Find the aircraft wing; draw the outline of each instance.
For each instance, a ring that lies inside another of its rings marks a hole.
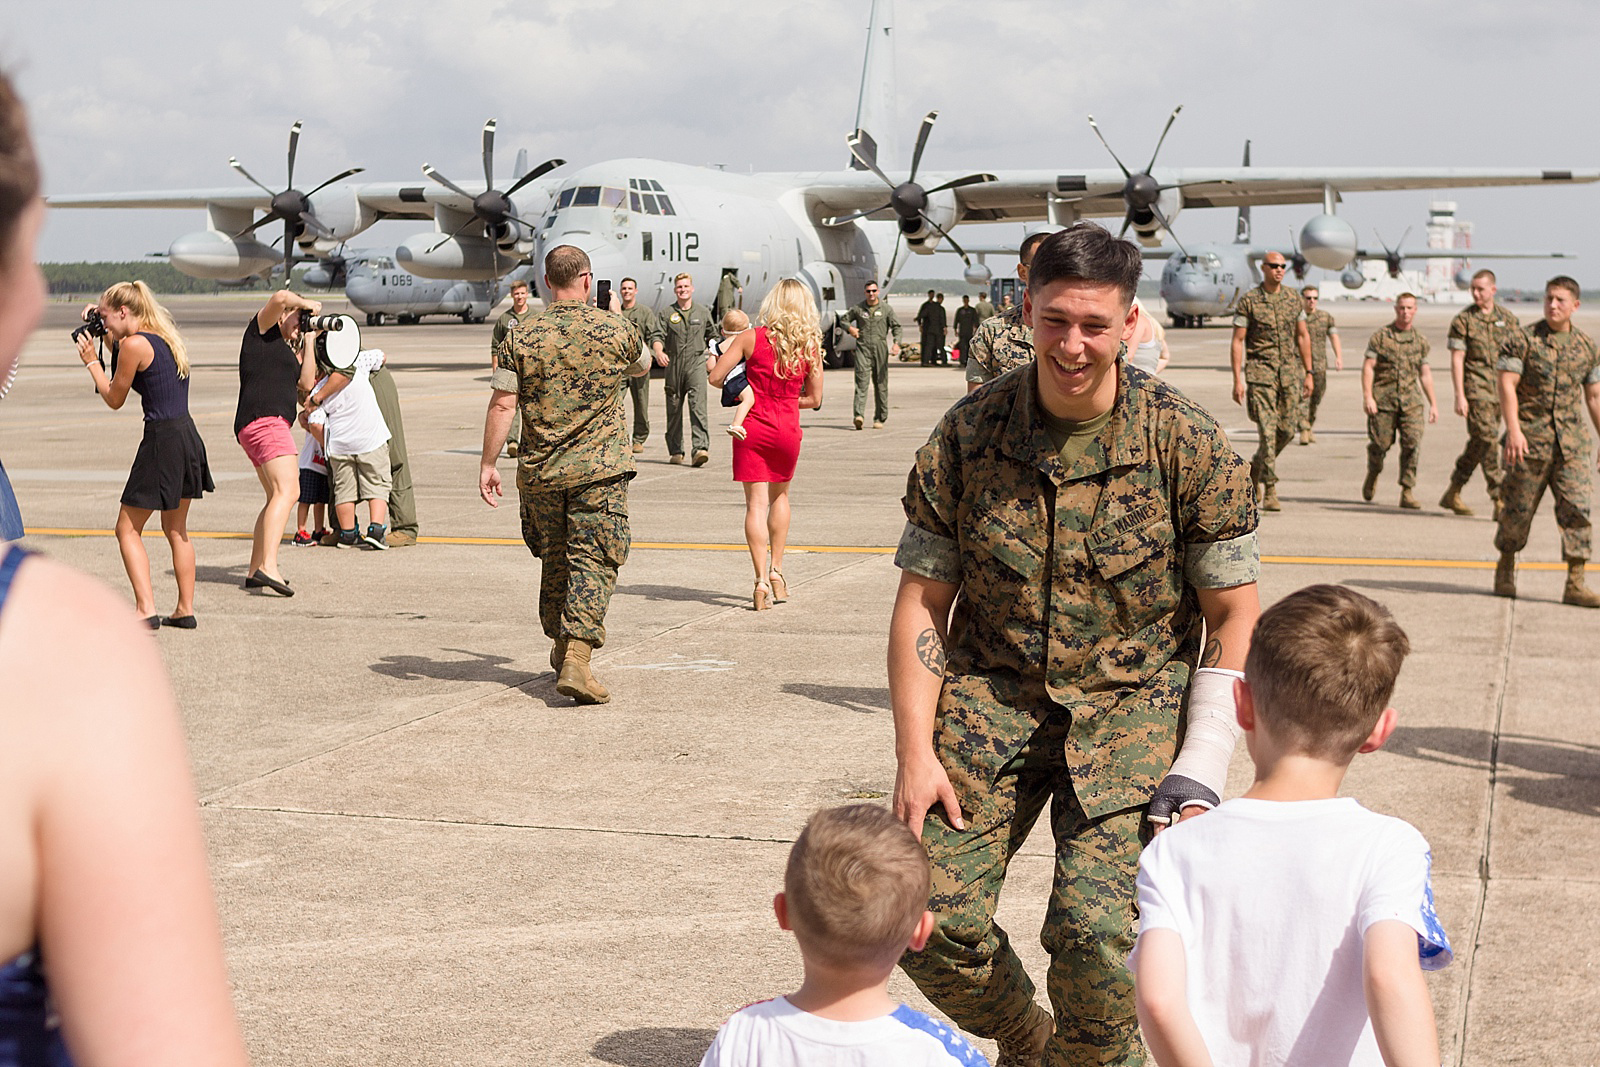
[[[51,207],[62,208],[168,209],[203,208],[210,206],[268,211],[272,199],[266,193],[242,184],[220,188],[117,193],[51,195],[46,198]],[[317,201],[344,190],[382,218],[412,218],[433,220],[435,205],[469,215],[473,212],[472,197],[460,195],[436,183],[420,180],[416,182],[354,182],[337,184],[315,195]],[[523,190],[554,189],[562,179],[532,182]],[[524,190],[515,195],[519,202],[528,196]]]
[[[1226,167],[1157,169],[1153,175],[1161,184],[1179,186],[1185,207],[1235,208],[1258,205],[1321,204],[1327,188],[1338,194],[1358,192],[1503,186],[1565,185],[1600,182],[1600,170],[1517,168],[1318,168]],[[1074,172],[1034,170],[994,171],[995,180],[953,189],[962,221],[1035,220],[1047,218],[1047,199],[1068,202],[1081,217],[1122,216],[1127,210],[1121,195],[1125,179],[1120,171],[1106,168]],[[890,189],[870,171],[845,171],[764,175],[799,192],[814,219],[840,216],[886,206]],[[929,191],[967,172],[924,172],[918,182]],[[892,219],[893,213],[886,210],[870,218]]]
[[[1577,259],[1577,253],[1532,251],[1500,251],[1458,248],[1454,249],[1436,249],[1402,250],[1393,253],[1360,249],[1356,252],[1356,260],[1384,261],[1392,257],[1403,260],[1440,259],[1476,260],[1481,259]]]

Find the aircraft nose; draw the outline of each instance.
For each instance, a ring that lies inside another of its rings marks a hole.
[[[613,290],[628,273],[627,261],[621,250],[602,238],[590,233],[573,233],[554,236],[548,240],[542,251],[547,252],[551,249],[564,244],[576,246],[590,258],[590,268],[594,281],[605,280],[611,282]]]
[[[374,278],[366,276],[353,276],[348,278],[345,287],[345,293],[348,299],[359,306],[364,302],[372,302],[379,294],[379,288]]]

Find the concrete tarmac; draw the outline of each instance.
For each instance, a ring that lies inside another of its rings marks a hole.
[[[577,708],[556,693],[535,613],[538,566],[521,544],[514,499],[492,511],[475,494],[488,373],[488,327],[436,324],[364,330],[365,344],[386,349],[402,396],[424,544],[388,553],[283,547],[293,600],[242,590],[251,525],[264,497],[232,433],[238,338],[258,296],[173,299],[194,363],[191,403],[219,488],[190,510],[198,558],[197,631],[159,631],[187,727],[240,1016],[257,1064],[589,1064],[692,1067],[729,1013],[799,985],[799,956],[770,913],[789,843],[814,808],[889,794],[895,772],[884,658],[905,478],[915,450],[964,387],[960,370],[891,365],[891,416],[884,430],[851,431],[851,372],[828,372],[823,410],[807,414],[786,568],[793,599],[761,615],[749,611],[752,571],[742,543],[742,494],[730,479],[726,413],[713,406],[712,463],[701,470],[667,465],[660,379],[652,382],[652,436],[629,492],[635,549],[622,574],[595,669],[614,693],[608,706]],[[1366,336],[1392,316],[1386,305],[1334,303],[1347,369],[1331,375],[1313,447],[1290,446],[1279,459],[1283,512],[1262,517],[1263,604],[1312,582],[1344,582],[1390,605],[1414,644],[1395,698],[1401,726],[1382,752],[1356,759],[1346,792],[1417,825],[1432,844],[1434,889],[1457,962],[1430,977],[1445,1064],[1600,1063],[1600,731],[1594,670],[1600,615],[1558,603],[1564,574],[1550,503],[1537,515],[1516,601],[1490,597],[1493,528],[1481,479],[1465,495],[1479,515],[1458,518],[1436,507],[1466,433],[1452,406],[1445,335],[1452,309],[1423,307],[1441,413],[1423,441],[1417,513],[1398,510],[1394,452],[1374,504],[1359,500],[1366,445],[1358,373]],[[111,413],[94,394],[66,336],[76,312],[53,304],[0,413],[0,447],[30,530],[28,543],[128,590],[109,530],[141,429],[135,403]],[[1227,328],[1172,332],[1169,380],[1216,414],[1241,452],[1254,450],[1254,429],[1230,397]],[[1036,941],[1053,865],[1048,833],[1035,833],[1013,866],[1000,914],[1041,987],[1045,962]],[[148,541],[160,610],[172,610],[170,562],[159,539]],[[1229,794],[1248,786],[1250,764],[1240,745]],[[926,1009],[912,985],[897,974],[891,991]]]

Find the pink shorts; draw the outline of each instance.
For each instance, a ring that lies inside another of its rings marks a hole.
[[[280,416],[266,416],[251,421],[238,433],[238,441],[255,467],[262,467],[270,460],[283,456],[297,456],[300,450],[295,446],[288,422]]]

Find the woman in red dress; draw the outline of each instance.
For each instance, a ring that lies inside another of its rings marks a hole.
[[[763,610],[789,597],[782,566],[790,519],[788,491],[798,460],[801,438],[799,410],[820,408],[823,384],[819,314],[809,291],[799,281],[784,279],[764,298],[758,313],[759,328],[732,338],[710,371],[710,383],[718,387],[738,363],[745,361],[748,386],[754,394],[754,404],[743,424],[746,435],[732,442],[734,480],[743,483],[746,501],[745,534],[755,572],[754,610]]]

